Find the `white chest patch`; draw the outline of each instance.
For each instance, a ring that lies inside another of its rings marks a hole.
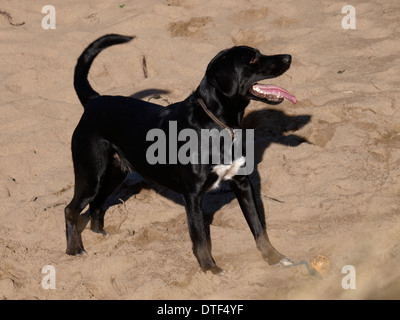
[[[214,183],[210,189],[210,190],[218,188],[221,181],[225,180],[229,180],[233,178],[237,173],[237,172],[241,166],[242,167],[245,163],[246,159],[242,156],[231,164],[226,165],[224,164],[220,164],[213,167],[213,172],[217,174],[218,178],[216,182]]]

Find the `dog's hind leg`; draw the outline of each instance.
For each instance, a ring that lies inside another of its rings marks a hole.
[[[67,206],[65,209],[66,233],[67,241],[67,248],[66,253],[70,255],[79,255],[85,252],[82,241],[81,234],[77,229],[78,221],[80,214],[83,210],[95,197],[99,189],[98,184],[94,181],[90,181],[81,177],[76,179],[75,190],[73,199]]]
[[[107,237],[108,232],[104,230],[104,218],[106,210],[104,206],[107,199],[125,179],[126,173],[119,168],[111,164],[107,169],[102,182],[101,187],[98,193],[94,199],[90,204],[91,225],[91,229],[93,232],[100,233]]]
[[[81,232],[78,229],[78,221],[80,214],[88,204],[90,204],[96,197],[101,187],[101,183],[103,179],[109,164],[108,149],[108,145],[102,141],[97,141],[93,139],[86,141],[75,133],[72,142],[72,151],[74,164],[75,178],[75,182],[74,195],[72,200],[65,209],[66,232],[67,242],[67,248],[66,253],[70,255],[78,255],[83,253],[84,249],[81,236]]]
[[[260,214],[257,209],[255,194],[252,185],[248,176],[238,176],[230,181],[230,185],[237,198],[246,220],[256,241],[257,247],[261,252],[263,257],[271,266],[279,263],[285,265],[291,264],[291,260],[280,253],[271,245],[267,233],[264,215]]]

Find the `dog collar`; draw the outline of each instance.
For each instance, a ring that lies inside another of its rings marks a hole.
[[[232,137],[233,140],[235,136],[234,134],[234,130],[225,124],[216,117],[207,107],[202,98],[199,97],[198,100],[199,103],[203,109],[212,120],[220,126],[226,129],[228,129]]]

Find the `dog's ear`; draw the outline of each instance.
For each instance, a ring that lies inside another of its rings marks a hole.
[[[228,52],[228,50],[224,50],[217,55],[209,64],[206,73],[207,80],[218,90],[227,96],[234,96],[238,91],[239,87],[237,73],[236,74],[233,58]]]

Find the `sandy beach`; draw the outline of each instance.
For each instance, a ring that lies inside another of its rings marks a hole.
[[[215,1],[186,0],[50,1],[56,10],[56,29],[42,29],[42,2],[2,0],[0,7],[0,299],[363,299],[400,299],[400,1],[352,1],[356,14],[356,29],[342,29],[344,1],[305,2],[268,0]],[[264,54],[292,54],[292,67],[282,76],[270,81],[287,89],[297,97],[297,105],[286,102],[274,107],[253,100],[245,112],[245,127],[255,129],[255,148],[256,170],[251,177],[258,190],[264,207],[270,240],[277,249],[300,264],[292,267],[268,266],[259,252],[233,193],[227,188],[209,193],[204,200],[204,211],[216,212],[211,228],[214,258],[226,274],[219,276],[202,272],[192,253],[184,206],[180,196],[130,175],[110,202],[104,223],[110,237],[93,233],[88,228],[81,233],[88,254],[78,257],[66,256],[64,209],[73,196],[74,173],[70,146],[72,133],[84,111],[73,89],[73,72],[78,57],[91,41],[108,33],[137,36],[132,42],[107,49],[98,56],[90,70],[89,81],[100,94],[127,95],[149,92],[143,99],[165,105],[185,99],[200,83],[209,62],[219,51],[237,45],[257,47]],[[325,276],[311,275],[305,263],[320,253],[330,258],[332,269]],[[42,288],[42,267],[52,265],[56,273],[56,290]],[[342,284],[344,266],[354,266],[356,289],[345,289]]]

